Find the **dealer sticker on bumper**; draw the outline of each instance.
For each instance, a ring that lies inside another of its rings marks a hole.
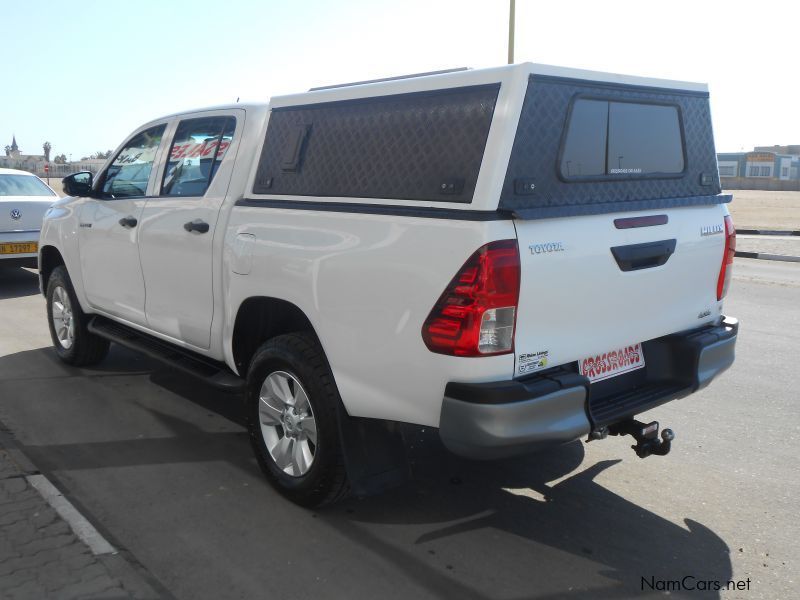
[[[547,368],[548,365],[549,353],[548,349],[543,351],[525,353],[518,355],[518,373],[523,374],[532,373]]]
[[[588,378],[592,383],[604,380],[645,367],[645,363],[641,343],[636,344],[612,350],[605,353],[580,360],[578,364],[580,373]]]

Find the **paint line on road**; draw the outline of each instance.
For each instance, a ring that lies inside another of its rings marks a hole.
[[[70,526],[77,537],[86,544],[95,555],[116,554],[116,550],[96,529],[55,487],[43,474],[25,476],[31,486],[35,488],[48,503]]]
[[[800,236],[800,230],[788,230],[746,229],[737,229],[737,234],[750,235],[756,235],[760,236],[764,235],[771,236]]]
[[[768,238],[761,235],[742,234],[737,229],[737,240],[741,239],[744,240],[755,240],[765,242],[781,242],[800,243],[800,239],[796,236],[784,235],[775,235]]]
[[[766,253],[755,252],[737,251],[734,256],[741,258],[746,258],[768,260],[788,262],[800,262],[800,256],[781,255]]]

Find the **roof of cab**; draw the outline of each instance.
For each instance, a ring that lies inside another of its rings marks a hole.
[[[185,115],[203,112],[232,110],[237,109],[247,111],[266,110],[269,106],[269,102],[250,102],[238,103],[232,103],[201,107],[196,107],[192,109],[182,110],[160,116],[149,122],[157,122],[176,117],[180,117]]]

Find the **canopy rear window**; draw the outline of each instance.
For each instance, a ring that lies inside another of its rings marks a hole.
[[[653,177],[676,175],[683,173],[685,164],[680,114],[677,106],[651,103],[637,103],[578,97],[573,101],[560,158],[560,176],[566,180]]]

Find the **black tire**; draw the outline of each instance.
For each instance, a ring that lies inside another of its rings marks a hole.
[[[247,424],[252,445],[260,467],[272,485],[283,495],[296,504],[306,507],[316,507],[336,502],[346,497],[349,491],[338,422],[341,401],[323,350],[314,336],[306,333],[293,333],[275,337],[262,345],[254,355],[247,374],[246,395]],[[262,432],[259,408],[261,387],[269,376],[277,371],[289,374],[299,382],[307,396],[316,425],[316,444],[314,448],[313,460],[306,473],[296,476],[286,473],[272,457]]]
[[[82,311],[65,266],[58,266],[52,272],[47,282],[46,293],[48,323],[52,341],[57,354],[62,361],[73,366],[87,366],[97,364],[105,358],[109,350],[109,341],[92,334],[87,327],[89,317]],[[53,316],[54,302],[54,296],[59,288],[65,291],[71,308],[74,334],[74,338],[70,346],[66,347],[59,339],[55,328]]]

